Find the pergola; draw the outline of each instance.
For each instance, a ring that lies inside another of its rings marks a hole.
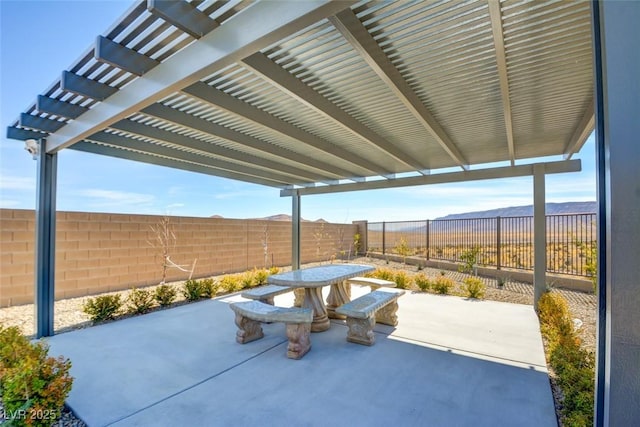
[[[384,2],[352,1],[137,1],[134,5],[12,123],[6,136],[39,146],[36,265],[37,336],[53,335],[56,155],[63,148],[144,162],[280,188],[282,196],[292,196],[293,268],[300,268],[300,203],[302,195],[533,175],[536,302],[545,287],[545,175],[580,170],[580,161],[571,159],[596,126],[599,148],[600,310],[597,421],[601,426],[640,419],[640,345],[638,309],[637,263],[623,265],[634,249],[640,251],[637,222],[616,228],[615,211],[639,210],[640,197],[629,180],[614,173],[613,159],[619,172],[639,174],[629,163],[639,151],[631,136],[638,127],[638,60],[636,20],[640,21],[639,4],[507,0]],[[616,254],[611,242],[627,241],[624,253]],[[558,155],[558,161],[531,163],[529,159]],[[629,189],[635,198],[616,193],[619,188]],[[625,374],[635,359],[633,381]]]

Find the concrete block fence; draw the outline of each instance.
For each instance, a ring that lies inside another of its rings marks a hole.
[[[160,250],[151,246],[156,237],[151,228],[161,222],[163,216],[74,212],[57,212],[56,233],[56,299],[61,299],[127,289],[133,286],[155,285],[160,282],[162,275],[162,258]],[[194,278],[243,271],[256,267],[285,266],[291,264],[291,223],[283,221],[249,220],[212,218],[170,217],[170,223],[176,237],[175,247],[170,251],[172,262],[189,267],[197,260]],[[34,210],[0,209],[0,307],[32,303],[34,286],[35,215]],[[348,254],[353,245],[354,236],[358,231],[358,225],[303,222],[301,226],[301,259],[304,263],[322,261]],[[189,274],[176,269],[168,269],[167,281],[184,280]]]

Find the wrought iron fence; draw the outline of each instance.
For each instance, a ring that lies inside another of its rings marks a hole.
[[[533,270],[533,217],[527,216],[511,217],[385,222],[368,223],[367,240],[369,252],[400,255],[404,257],[415,256],[436,260],[440,260],[500,268],[511,268],[529,270]],[[546,216],[547,272],[584,276],[593,276],[596,272],[596,214],[564,214]]]

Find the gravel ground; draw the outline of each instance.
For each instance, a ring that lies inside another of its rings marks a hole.
[[[551,291],[561,293],[568,303],[584,348],[595,353],[596,339],[597,301],[596,295],[559,289],[555,289]],[[60,333],[92,326],[91,322],[86,314],[82,312],[82,306],[89,297],[80,297],[55,302],[55,313],[54,317],[56,333]],[[518,304],[533,304],[533,286],[527,283],[511,281],[505,283],[503,287],[499,288],[496,279],[488,278],[481,278],[486,286],[485,299]],[[34,313],[34,305],[23,305],[6,308],[0,308],[0,323],[6,326],[18,326],[25,335],[33,337]],[[360,258],[351,262],[375,265],[393,269],[403,269],[410,273],[417,274],[417,268],[393,262],[388,263],[384,260],[371,258]],[[82,427],[86,425],[69,411],[65,410],[62,417],[54,426],[59,427]],[[453,271],[445,271],[445,275],[453,279],[456,283],[456,288],[451,292],[455,295],[465,296],[462,290],[462,281],[471,275]],[[421,271],[429,276],[434,278],[442,274],[440,269],[425,268]],[[552,380],[552,387],[557,409],[559,406],[558,397],[559,393]],[[180,305],[186,303],[179,290],[175,305]],[[128,291],[117,292],[125,299]],[[179,288],[182,281],[170,284]],[[412,290],[419,290],[414,284]],[[312,266],[317,264],[309,264],[304,267]],[[0,414],[2,408],[0,401]]]

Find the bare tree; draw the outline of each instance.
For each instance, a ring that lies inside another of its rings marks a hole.
[[[176,268],[184,272],[189,272],[189,279],[191,279],[196,266],[197,259],[194,260],[190,270],[185,268],[189,266],[182,266],[175,263],[171,260],[171,253],[175,250],[177,239],[171,223],[170,217],[165,215],[156,225],[151,225],[150,228],[153,234],[153,239],[147,241],[149,245],[156,249],[162,260],[162,277],[161,284],[166,283],[167,272],[168,268]]]

